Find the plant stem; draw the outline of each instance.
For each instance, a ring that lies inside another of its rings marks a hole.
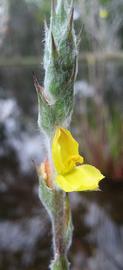
[[[53,239],[53,252],[54,258],[52,262],[51,261],[50,269],[53,270],[69,270],[69,263],[67,259],[67,253],[70,247],[72,241],[73,227],[71,215],[71,211],[68,194],[66,193],[61,190],[56,189],[52,189],[47,186],[47,184],[40,174],[38,174],[39,180],[39,197],[41,201],[45,207],[48,213],[51,220],[52,225]]]
[[[66,227],[66,210],[65,205],[66,195],[63,191],[59,191],[55,190],[54,203],[54,213],[52,221],[53,238],[54,252],[54,259],[51,265],[51,270],[68,270],[69,268],[69,264],[67,258],[67,252],[68,248],[66,245],[65,233]]]
[[[69,264],[67,259],[66,256],[60,256],[56,258],[55,258],[51,265],[51,268],[49,269],[54,270],[69,270]]]
[[[54,207],[55,207],[54,211],[54,215],[52,223],[53,233],[53,238],[54,250],[54,254],[64,254],[64,248],[65,250],[64,243],[64,219],[65,221],[64,205],[65,193],[61,191],[55,191],[55,200]]]

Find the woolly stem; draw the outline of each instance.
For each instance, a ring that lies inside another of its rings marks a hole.
[[[64,248],[65,250],[64,243],[64,222],[65,218],[64,207],[64,200],[65,196],[64,192],[60,191],[55,191],[55,206],[53,219],[52,223],[53,231],[53,239],[54,249],[54,253],[59,255],[60,254],[64,254]]]
[[[53,253],[54,258],[52,262],[51,261],[50,269],[53,270],[69,270],[69,264],[67,258],[67,253],[70,247],[72,240],[73,227],[72,223],[71,214],[71,209],[70,207],[68,194],[60,190],[48,188],[47,184],[40,174],[38,174],[39,180],[39,197],[41,201],[45,207],[48,213],[51,220],[52,225],[53,239],[53,249],[54,255]]]
[[[65,231],[66,223],[65,225],[66,219],[65,198],[66,194],[64,192],[60,191],[55,191],[54,201],[54,205],[55,209],[54,210],[54,214],[52,220],[53,239],[54,251],[54,259],[51,264],[51,270],[68,270],[69,268],[69,264],[67,258],[67,249],[65,241]]]

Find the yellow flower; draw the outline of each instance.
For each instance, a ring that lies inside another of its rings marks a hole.
[[[57,128],[57,129],[54,136],[52,144],[52,156],[55,168],[57,173],[55,181],[60,188],[66,192],[79,191],[91,190],[95,190],[98,189],[98,184],[100,180],[104,178],[104,177],[98,169],[91,165],[87,164],[79,165],[82,164],[84,160],[82,156],[80,156],[79,151],[79,146],[77,142],[72,136],[70,132],[66,129],[62,128]]]
[[[101,8],[99,12],[99,14],[100,18],[104,19],[108,17],[109,15],[109,14],[107,10],[103,8]]]

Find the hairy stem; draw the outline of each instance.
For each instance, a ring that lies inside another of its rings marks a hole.
[[[51,270],[68,270],[69,268],[69,264],[67,258],[67,252],[68,247],[66,247],[65,235],[66,225],[66,216],[65,199],[66,195],[64,192],[60,191],[55,191],[54,202],[55,210],[54,208],[54,213],[52,221],[53,236],[54,254],[54,259],[51,265]]]
[[[45,181],[42,177],[42,175],[38,175],[39,179],[39,196],[41,201],[45,207],[48,213],[51,220],[52,225],[53,237],[53,256],[54,258],[50,266],[50,270],[69,270],[69,263],[67,259],[67,253],[70,247],[72,240],[73,228],[71,215],[71,211],[68,194],[60,190],[54,189],[53,190],[48,187]]]
[[[52,220],[53,235],[54,253],[54,254],[61,255],[65,253],[64,235],[64,231],[65,215],[64,207],[65,193],[61,191],[55,191],[55,205],[53,221]]]

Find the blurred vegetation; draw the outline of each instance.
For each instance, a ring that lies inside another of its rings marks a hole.
[[[90,39],[90,41],[91,49],[95,51],[100,50],[105,52],[109,51],[113,51],[121,49],[122,40],[123,36],[122,34],[123,20],[122,14],[123,12],[123,4],[122,0],[95,0],[91,1],[87,0],[79,0],[81,19],[84,25],[85,29],[85,31]]]
[[[4,8],[4,17],[8,17],[8,22],[6,30],[4,36],[1,50],[0,55],[14,56],[19,55],[23,56],[30,55],[38,55],[43,54],[43,49],[44,28],[43,26],[45,18],[49,22],[50,6],[50,1],[40,0],[23,0],[19,1],[15,0],[7,0],[3,1],[3,0],[1,2],[3,6],[7,6],[8,10],[8,13],[6,13]],[[123,20],[122,16],[123,10],[123,4],[122,0],[94,0],[90,2],[90,0],[75,0],[75,23],[78,34],[82,27],[81,42],[80,47],[82,51],[92,51],[97,48],[104,51],[117,49],[121,49],[123,45]],[[0,29],[1,32],[1,26]]]

